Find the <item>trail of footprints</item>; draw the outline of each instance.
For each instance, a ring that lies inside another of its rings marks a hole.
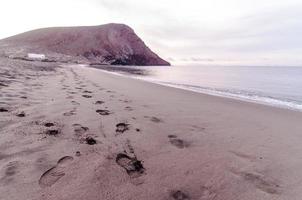
[[[127,138],[126,143],[128,151],[117,153],[115,157],[115,163],[123,169],[127,173],[131,180],[137,180],[147,172],[143,164],[143,161],[139,160],[135,154],[135,150]],[[65,175],[68,170],[68,166],[73,162],[74,158],[70,156],[65,156],[58,160],[57,164],[42,174],[39,183],[42,188],[49,187],[56,183],[61,178]],[[254,184],[258,188],[270,194],[274,194],[278,193],[277,186],[270,182],[266,181],[259,176],[249,173],[242,172],[238,174],[245,180]],[[80,124],[72,124],[75,135],[80,141],[82,143],[89,145],[95,145],[99,143],[89,132],[89,128]],[[81,81],[79,80],[79,76],[72,70],[74,77],[74,79],[79,86],[73,88],[77,91],[82,92],[81,97],[89,99],[93,98],[93,92],[85,89],[86,85]],[[179,149],[184,149],[190,147],[191,143],[182,139],[175,135],[171,134],[168,136],[168,140],[171,145]],[[188,200],[192,199],[189,194],[181,190],[172,190],[169,194],[169,199],[180,200]],[[130,124],[123,122],[115,124],[115,138],[123,134],[130,129]],[[51,129],[46,131],[46,135],[57,136],[61,130],[52,128],[57,125],[48,121],[44,126]],[[102,116],[107,116],[113,114],[112,111],[105,109],[96,109],[95,112]],[[152,116],[147,116],[143,117],[154,123],[163,123],[162,119]],[[74,109],[63,114],[65,116],[69,116],[76,115],[76,107]],[[78,92],[70,91],[70,87],[64,86],[65,89],[69,95],[74,95]],[[98,100],[92,103],[95,105],[101,105],[105,103],[104,101]],[[80,106],[79,102],[72,100],[71,104],[75,106]],[[98,87],[100,91],[105,90],[94,83],[91,84],[95,87]],[[125,110],[130,111],[134,109],[126,105]],[[0,108],[0,112],[9,112],[4,108]],[[80,151],[76,151],[76,157],[81,155]],[[128,103],[128,100],[119,100],[124,103]],[[107,90],[106,93],[114,93],[113,91]],[[137,185],[144,182],[133,182]],[[136,132],[140,132],[140,129],[136,128]]]
[[[128,174],[130,178],[135,180],[145,174],[146,170],[142,161],[138,159],[132,146],[131,145],[129,140],[126,141],[128,152],[124,151],[116,154],[115,163],[123,169]],[[73,162],[74,158],[70,156],[65,156],[58,160],[58,163],[42,174],[39,180],[39,185],[43,188],[52,186],[64,176],[68,173],[70,164]],[[249,172],[241,172],[235,171],[234,174],[240,177],[244,180],[254,185],[258,189],[270,194],[280,194],[280,186],[273,181],[260,174]],[[93,98],[93,91],[85,90],[86,84],[85,86],[78,76],[75,80],[79,86],[75,87],[75,91],[71,89],[71,87],[63,83],[66,80],[62,80],[62,88],[66,93],[67,99],[71,99],[71,104],[75,106],[72,110],[62,113],[66,117],[76,115],[77,108],[75,107],[81,104],[73,99],[73,95],[75,95],[80,91],[83,98],[89,99]],[[80,141],[82,143],[89,145],[95,145],[99,143],[89,132],[89,128],[78,124],[73,124],[75,135]],[[51,137],[56,137],[61,134],[61,130],[57,123],[51,122],[37,123],[45,127],[44,135]],[[190,142],[182,139],[175,135],[170,134],[168,138],[169,143],[176,148],[183,149],[190,147]],[[169,194],[169,199],[182,200],[191,200],[190,194],[189,194],[181,190],[172,190]],[[115,125],[115,136],[118,136],[124,133],[130,129],[130,124],[122,122]],[[8,177],[7,180],[11,179],[15,172],[15,165],[11,164],[7,166],[6,173]],[[97,109],[95,112],[102,116],[107,116],[114,113],[106,109]],[[144,117],[154,123],[163,123],[162,119],[152,116],[146,116]],[[23,110],[14,114],[18,117],[23,118],[27,116]],[[11,109],[4,107],[0,107],[0,113],[10,113]],[[95,105],[101,105],[105,103],[104,101],[98,100],[93,103]],[[124,110],[131,111],[134,109],[127,105]],[[80,151],[76,151],[76,156],[81,156]],[[123,103],[128,103],[128,100],[119,100]],[[115,92],[107,90],[106,93],[112,94]],[[21,96],[22,99],[27,99],[27,96]],[[140,129],[136,128],[137,133],[141,131]],[[99,88],[99,91],[103,91],[103,88]],[[100,87],[95,84],[92,84],[96,87]],[[112,98],[115,97],[111,95]]]
[[[146,170],[143,165],[143,161],[139,160],[135,154],[135,151],[130,142],[131,141],[127,139],[125,143],[127,151],[117,153],[115,157],[115,163],[123,169],[127,173],[131,180],[135,180],[145,174]],[[43,188],[51,186],[68,173],[69,165],[73,162],[74,158],[70,156],[65,156],[58,160],[56,165],[52,167],[42,174],[39,180],[39,185]],[[61,81],[63,88],[62,88],[66,93],[68,99],[73,99],[73,96],[80,92],[83,98],[89,99],[93,98],[93,92],[85,89],[86,85],[80,80],[78,75],[72,70],[74,79],[79,86],[73,88],[77,91],[73,91],[69,86],[65,84],[65,80],[63,78]],[[95,145],[99,143],[89,132],[89,127],[88,127],[76,123],[72,125],[76,137],[80,142],[89,145]],[[44,133],[49,136],[57,136],[62,133],[56,122],[45,122],[38,125],[43,125],[46,129]],[[115,124],[115,138],[123,134],[130,129],[130,124],[123,122]],[[188,147],[189,143],[177,138],[177,136],[169,135],[169,139],[170,143],[180,149]],[[190,196],[179,190],[175,191],[172,191],[170,195],[171,199],[182,200],[190,200]],[[75,100],[71,100],[71,104],[75,107],[71,110],[63,113],[63,116],[67,117],[76,115],[77,107],[81,104]],[[112,111],[105,109],[96,109],[95,112],[102,116],[107,116],[113,114]],[[145,116],[145,118],[155,123],[162,123],[163,121],[156,117]],[[92,103],[95,105],[102,105],[106,102],[99,100]],[[126,105],[125,110],[130,111],[134,109]],[[104,92],[112,94],[116,92],[108,90]],[[0,112],[8,112],[4,108],[0,108]],[[80,151],[76,151],[76,156],[81,156]],[[144,183],[139,181],[137,182],[132,182],[137,185]],[[128,100],[119,100],[124,103],[128,103]],[[140,128],[136,128],[135,131],[140,132]],[[99,87],[99,86],[93,83],[94,87]],[[100,91],[104,90],[100,87]]]
[[[115,157],[115,163],[119,166],[129,175],[130,179],[135,179],[143,176],[146,172],[143,161],[139,160],[135,154],[135,150],[127,138],[126,144],[128,151],[117,153]],[[43,188],[52,186],[64,176],[68,173],[70,164],[75,160],[72,156],[65,156],[59,159],[55,165],[42,174],[39,180],[39,185]],[[65,78],[61,80],[62,90],[66,92],[67,99],[71,99],[71,104],[75,107],[71,110],[63,113],[63,116],[68,117],[76,115],[77,107],[81,104],[73,99],[73,95],[80,93],[83,98],[89,99],[93,98],[93,92],[85,89],[86,85],[81,81],[79,76],[72,70],[71,71],[74,79],[79,86],[75,87],[74,90],[69,86],[64,83],[67,80]],[[239,176],[244,180],[251,183],[258,189],[270,194],[279,194],[279,185],[270,180],[268,180],[261,175],[248,172],[232,172]],[[80,142],[89,145],[95,145],[99,143],[89,132],[89,128],[81,125],[82,124],[72,124],[76,138],[78,138]],[[61,133],[61,129],[56,122],[37,122],[37,125],[42,125],[45,129],[43,134],[50,137],[58,137]],[[191,143],[178,137],[178,136],[170,134],[172,135],[168,135],[168,140],[171,145],[179,149],[184,149],[190,147]],[[190,194],[180,190],[172,190],[169,194],[169,199],[180,200],[191,200]],[[115,136],[117,137],[123,134],[130,129],[130,124],[123,122],[115,124]],[[105,109],[98,109],[94,111],[102,116],[107,116],[113,114],[112,111]],[[152,116],[147,116],[143,117],[154,123],[163,123],[162,119]],[[15,172],[15,166],[11,164],[7,168],[6,173],[10,178]],[[18,117],[23,118],[27,116],[23,110],[14,114]],[[0,107],[0,113],[10,113],[11,109],[4,107]],[[95,105],[102,105],[106,102],[98,100],[93,103]],[[91,82],[94,87],[99,88],[99,92],[105,90],[96,84]],[[132,107],[126,105],[125,110],[128,111],[133,111]],[[113,94],[116,92],[108,90],[105,93]],[[130,100],[118,100],[124,103],[128,103]],[[76,151],[76,156],[81,156],[80,151]],[[27,96],[21,96],[22,99],[27,99]],[[141,131],[140,129],[136,128],[137,133]],[[114,94],[109,97],[114,97]]]
[[[115,160],[116,164],[122,168],[123,168],[130,178],[136,178],[144,174],[145,170],[142,162],[137,158],[131,145],[129,140],[127,140],[127,144],[129,151],[130,155],[126,152],[118,153]],[[57,164],[45,172],[40,178],[39,183],[42,188],[51,186],[57,182],[61,178],[65,175],[67,169],[69,164],[73,161],[73,157],[69,156],[65,156],[58,161]],[[81,142],[90,145],[94,145],[98,143],[96,139],[89,133],[89,128],[81,125],[82,124],[72,124],[75,135]],[[75,89],[82,92],[82,97],[89,99],[93,97],[93,91],[85,90],[85,86],[81,80],[80,82],[77,76],[76,83],[81,86],[75,87]],[[130,124],[122,122],[117,124],[116,123],[115,136],[120,135],[129,130]],[[56,124],[51,122],[47,122],[43,125],[48,128],[50,128],[46,131],[46,135],[56,136],[60,134],[60,130],[54,129]],[[111,111],[104,109],[97,109],[95,112],[102,116],[113,114]],[[72,95],[77,93],[73,91],[69,91],[70,87],[64,84],[63,83],[63,87],[67,94]],[[76,115],[76,107],[70,111],[63,113],[64,116],[69,116]],[[93,103],[96,105],[101,105],[105,103],[104,101],[98,100]],[[78,106],[81,104],[73,99],[71,102],[72,105]],[[76,155],[80,156],[81,152],[77,151]],[[106,93],[113,93],[115,92],[107,90]],[[67,96],[68,98],[72,98],[72,96]],[[139,132],[140,128],[135,131]],[[93,85],[97,87],[96,83]],[[130,107],[126,107],[130,110]],[[64,81],[62,79],[62,84]]]
[[[24,70],[20,70],[24,73],[20,73],[15,70],[13,70],[15,66],[11,66],[10,70],[6,71],[4,66],[1,66],[4,68],[0,70],[2,80],[0,80],[0,86],[1,92],[0,96],[4,101],[0,101],[0,113],[4,113],[11,114],[17,117],[22,118],[26,117],[28,115],[23,111],[17,108],[21,106],[26,106],[30,104],[33,99],[27,97],[30,97],[32,91],[36,91],[40,93],[44,84],[39,78],[45,76],[43,66],[37,66],[30,68],[24,67]],[[35,96],[35,101],[43,101],[42,95],[38,97]],[[5,82],[8,84],[1,83],[1,81]],[[9,65],[11,64],[5,63]],[[19,66],[22,67],[24,66]],[[53,70],[48,70],[51,71]]]

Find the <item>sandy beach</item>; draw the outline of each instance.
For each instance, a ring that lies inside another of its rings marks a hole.
[[[0,195],[0,200],[126,200],[156,199],[169,200],[300,200],[302,188],[302,145],[302,113],[294,111],[203,94],[168,87],[107,73],[97,69],[76,65],[61,65],[54,63],[30,62],[5,59],[1,58],[0,77]]]

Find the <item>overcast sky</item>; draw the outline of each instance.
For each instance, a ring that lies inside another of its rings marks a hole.
[[[268,65],[302,65],[302,0],[1,0],[0,17],[0,39],[19,33],[33,29],[44,27],[59,26],[98,25],[111,22],[124,23],[132,27],[135,31],[145,42],[149,47],[161,56],[175,64],[182,63],[229,64]]]

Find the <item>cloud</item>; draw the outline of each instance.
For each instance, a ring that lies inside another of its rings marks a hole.
[[[0,38],[35,28],[50,26],[93,25],[112,22],[123,23],[130,25],[148,46],[163,57],[167,58],[176,63],[184,60],[198,62],[225,60],[249,61],[254,60],[261,62],[295,62],[302,65],[302,60],[299,59],[302,49],[301,35],[302,31],[302,12],[302,2],[298,0],[227,0],[185,0],[126,0],[52,0],[44,1],[42,5],[39,0],[20,1],[16,0],[4,0],[2,4],[3,10],[0,14],[1,19],[0,24],[1,28]]]
[[[259,12],[239,17],[228,22],[228,26],[220,27],[215,26],[211,27],[200,24],[182,23],[181,24],[173,23],[168,26],[158,27],[148,27],[144,29],[146,36],[152,37],[153,43],[160,43],[165,45],[158,45],[162,49],[166,49],[166,52],[174,52],[178,57],[183,56],[209,56],[217,59],[222,58],[231,57],[239,59],[249,56],[263,62],[263,57],[267,56],[271,62],[280,62],[280,60],[275,58],[279,56],[280,52],[288,56],[289,60],[297,60],[298,64],[302,63],[298,58],[299,55],[292,52],[301,52],[302,46],[302,41],[301,37],[302,31],[302,23],[301,19],[302,15],[300,11],[302,8],[301,4],[282,8],[277,8],[273,10],[267,11],[266,10]]]

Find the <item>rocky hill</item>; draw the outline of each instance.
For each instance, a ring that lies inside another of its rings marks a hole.
[[[106,25],[94,26],[72,27],[67,27],[45,28],[31,31],[7,38],[0,41],[0,53],[8,57],[15,58],[21,58],[26,59],[29,54],[45,55],[45,61],[77,62],[81,63],[100,64],[123,65],[138,65],[142,66],[149,65],[170,65],[169,63],[161,58],[148,48],[145,44],[135,33],[129,26],[122,24],[104,24]]]

